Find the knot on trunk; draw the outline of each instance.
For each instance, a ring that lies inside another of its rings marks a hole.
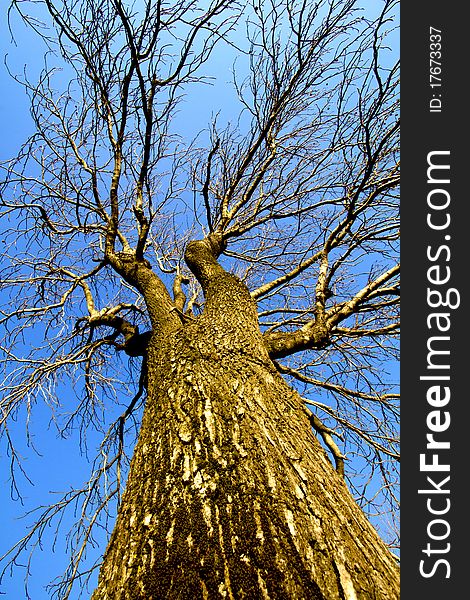
[[[128,356],[135,357],[142,356],[146,356],[148,349],[148,347],[152,333],[151,331],[147,331],[143,333],[139,333],[139,330],[137,326],[136,331],[133,335],[125,338],[125,343],[118,348],[123,350]]]

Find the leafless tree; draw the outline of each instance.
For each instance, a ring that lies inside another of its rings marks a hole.
[[[77,519],[69,533],[71,563],[52,591],[58,598],[68,598],[74,584],[82,587],[99,566],[100,579],[92,598],[398,598],[397,563],[363,514],[365,510],[393,546],[397,507],[398,397],[392,370],[398,354],[398,69],[388,46],[397,6],[393,0],[376,3],[374,17],[354,0],[272,0],[245,5],[233,1],[13,0],[11,7],[49,47],[38,82],[15,75],[30,97],[35,131],[14,159],[1,165],[2,246],[1,301],[3,385],[2,426],[11,461],[13,489],[16,470],[22,468],[11,423],[19,415],[33,421],[36,405],[46,403],[62,436],[78,429],[84,445],[93,431],[101,434],[89,480],[43,510],[32,529],[3,557],[7,567],[41,542],[46,527],[60,523],[65,510],[76,511]],[[224,54],[235,57],[231,88],[238,107],[226,123],[219,114],[193,140],[186,137],[178,111],[191,111],[201,85],[211,83],[211,60]],[[106,552],[92,565],[86,549],[102,527],[112,530]]]

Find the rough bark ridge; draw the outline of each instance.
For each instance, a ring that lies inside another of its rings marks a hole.
[[[288,386],[271,363],[258,326],[256,307],[245,286],[216,262],[219,250],[207,240],[189,244],[185,259],[203,287],[206,303],[203,315],[163,336],[154,333],[148,352],[148,398],[142,425],[117,523],[107,549],[93,600],[222,599],[347,600],[398,599],[398,572],[395,561],[352,498],[312,432],[299,395]]]

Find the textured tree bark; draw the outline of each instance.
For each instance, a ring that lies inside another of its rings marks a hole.
[[[195,320],[152,337],[148,352],[148,397],[139,438],[114,532],[107,548],[93,600],[222,599],[382,600],[399,598],[398,570],[395,561],[354,500],[313,434],[300,396],[288,386],[273,366],[259,330],[255,304],[244,284],[224,271],[215,258],[218,253],[206,241],[189,244],[186,260],[204,288],[206,303],[203,314]]]

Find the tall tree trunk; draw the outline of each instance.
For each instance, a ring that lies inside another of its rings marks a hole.
[[[117,522],[106,552],[93,600],[230,599],[382,600],[398,598],[398,570],[394,559],[355,502],[312,432],[299,395],[287,385],[270,360],[258,326],[256,307],[243,283],[220,268],[209,246],[197,241],[188,247],[187,262],[201,283],[207,300],[202,316],[163,336],[154,333],[148,352],[148,396],[141,429]]]

